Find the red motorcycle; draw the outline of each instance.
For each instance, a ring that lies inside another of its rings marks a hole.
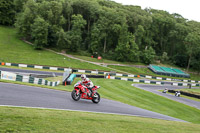
[[[100,99],[100,96],[98,92],[97,91],[98,88],[99,90],[100,86],[94,86],[90,89],[92,89],[92,95],[91,92],[85,85],[84,87],[84,84],[79,81],[74,85],[74,89],[71,93],[71,97],[72,95],[73,100],[77,101],[81,98],[83,99],[87,99],[92,100],[93,103],[99,103]]]

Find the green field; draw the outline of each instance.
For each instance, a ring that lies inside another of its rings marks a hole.
[[[0,26],[0,62],[20,63],[31,64],[45,65],[52,66],[68,67],[73,68],[86,69],[90,69],[97,70],[95,69],[101,70],[110,71],[110,69],[92,64],[78,61],[78,60],[71,59],[67,57],[60,55],[44,50],[34,50],[33,46],[23,42],[21,39],[20,41],[16,30],[17,29]]]
[[[75,133],[79,132],[83,133],[87,132],[91,133],[95,132],[96,133],[133,133],[137,132],[150,133],[171,132],[186,133],[190,132],[192,133],[196,133],[200,131],[200,127],[199,124],[193,124],[189,123],[168,121],[155,119],[135,117],[131,116],[126,116],[114,115],[102,114],[88,113],[68,111],[64,111],[44,109],[37,109],[9,107],[0,107],[0,132],[4,133],[5,132],[21,132],[19,133],[26,132],[41,132],[56,133],[54,132],[63,133]]]

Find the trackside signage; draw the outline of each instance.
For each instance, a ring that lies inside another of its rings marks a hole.
[[[8,80],[10,80],[15,81],[16,79],[16,74],[8,72],[2,71],[1,72],[1,79]]]

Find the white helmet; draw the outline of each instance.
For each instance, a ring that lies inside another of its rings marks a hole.
[[[86,75],[84,74],[82,74],[81,77],[82,80],[85,80],[86,79]]]

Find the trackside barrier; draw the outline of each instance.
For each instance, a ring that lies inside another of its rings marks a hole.
[[[11,63],[4,63],[7,66],[25,67],[34,68],[40,69],[44,69],[55,70],[64,71],[68,70],[73,73],[74,72],[86,73],[97,74],[95,75],[99,74],[108,76],[107,75],[109,74],[111,76],[115,76],[130,77],[134,77],[136,78],[141,77],[151,79],[164,80],[171,81],[184,82],[199,83],[200,83],[200,81],[189,80],[177,79],[167,78],[159,77],[144,75],[133,75],[117,73],[114,73],[99,71],[84,70],[78,69],[71,69],[67,68],[55,67],[44,66],[34,65],[21,64]],[[0,62],[1,65],[2,63],[3,62]]]
[[[141,83],[154,84],[163,85],[167,83],[164,82],[150,81],[135,79],[127,78],[123,78],[111,76],[109,76],[111,77],[107,76],[104,78],[110,79],[114,79],[128,81],[136,82]],[[195,86],[199,87],[200,85],[200,84],[196,84],[182,83],[171,83],[171,85],[176,86],[187,86],[192,85],[190,86]]]
[[[23,82],[35,84],[44,85],[51,86],[55,86],[59,85],[60,81],[54,82],[49,81],[44,79],[38,78],[36,78],[28,76],[17,75],[17,74],[4,71],[0,71],[0,79],[9,80]]]
[[[192,94],[187,92],[181,91],[179,92],[183,95],[185,95],[191,97],[192,97],[200,99],[200,95]],[[177,91],[173,90],[168,90],[168,92],[175,93]]]
[[[76,74],[71,74],[67,80],[67,85],[71,85],[73,81],[76,76]]]

